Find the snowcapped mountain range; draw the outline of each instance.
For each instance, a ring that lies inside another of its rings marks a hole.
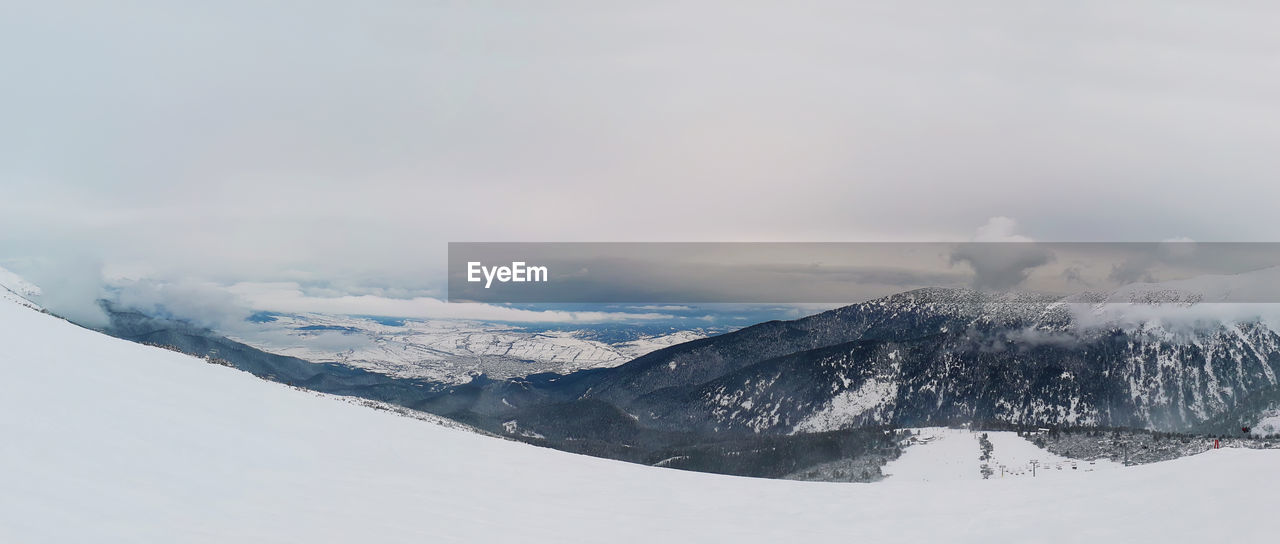
[[[917,426],[967,422],[1025,425],[1134,427],[1160,430],[1220,432],[1253,425],[1264,411],[1280,405],[1280,341],[1274,304],[1217,303],[1234,285],[1261,286],[1277,275],[1277,268],[1249,274],[1185,282],[1131,286],[1111,294],[1064,297],[1017,293],[991,294],[965,289],[920,289],[833,310],[794,321],[767,322],[730,333],[658,350],[619,367],[575,375],[548,383],[493,384],[467,404],[457,391],[440,410],[511,420],[520,418],[521,412],[588,400],[610,404],[634,419],[640,428],[706,433],[797,434],[885,425]]]
[[[565,374],[584,369],[615,366],[655,350],[704,337],[712,331],[705,329],[683,330],[650,327],[631,330],[560,329],[460,320],[418,320],[307,314],[260,314],[253,319],[258,326],[247,333],[233,334],[228,337],[268,352],[318,362],[339,363],[397,377],[424,379],[442,383],[464,383],[481,374],[500,379],[545,372]]]

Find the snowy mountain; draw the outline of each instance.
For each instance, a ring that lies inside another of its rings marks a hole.
[[[1185,304],[1208,303],[1280,303],[1280,267],[1269,267],[1249,272],[1236,274],[1209,274],[1186,279],[1157,282],[1134,282],[1108,292],[1087,291],[1067,298],[1069,302],[1108,303],[1180,303]]]
[[[255,319],[256,325],[250,330],[228,335],[233,339],[268,352],[318,362],[338,363],[398,377],[425,379],[441,383],[465,383],[481,373],[493,378],[514,378],[542,372],[569,373],[577,370],[615,366],[655,350],[706,336],[710,331],[661,328],[623,335],[602,335],[591,329],[563,330],[461,320],[413,320],[310,314],[262,314]]]
[[[1,287],[21,296],[39,296],[43,291],[37,286],[27,281],[20,276],[0,266],[0,287]]]
[[[532,406],[591,400],[607,403],[634,418],[640,428],[703,433],[797,434],[879,426],[922,426],[964,422],[1010,425],[1107,426],[1221,433],[1251,425],[1280,404],[1280,342],[1274,305],[1207,303],[1232,290],[1228,276],[1168,285],[1148,284],[1111,293],[1055,297],[1027,294],[990,294],[964,289],[923,289],[849,306],[794,321],[771,322],[657,351],[616,368],[583,373],[544,384],[492,384],[468,405],[456,391],[438,412],[510,419]],[[1276,269],[1234,277],[1243,286],[1265,285]]]
[[[39,305],[32,301],[32,298],[40,296],[42,292],[40,288],[28,282],[17,274],[0,267],[0,302],[11,302],[39,310]]]
[[[0,448],[0,540],[7,542],[463,542],[508,541],[539,542],[777,541],[846,542],[853,536],[881,542],[1144,541],[1268,541],[1273,531],[1264,523],[1280,494],[1280,476],[1274,451],[1225,450],[1155,465],[1076,474],[1069,478],[923,478],[908,453],[888,481],[877,484],[832,484],[730,477],[642,466],[575,455],[492,438],[271,383],[207,361],[102,335],[9,301],[0,302],[0,424],[5,436]],[[958,436],[943,451],[921,450],[929,458],[978,455],[974,438]]]

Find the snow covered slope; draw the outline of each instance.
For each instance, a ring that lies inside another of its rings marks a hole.
[[[22,297],[32,297],[41,295],[42,292],[40,288],[28,282],[18,275],[4,268],[0,267],[0,290],[7,290]]]
[[[0,267],[0,304],[7,303],[14,303],[34,309],[40,309],[40,307],[30,299],[43,294],[40,288],[26,281],[20,276]]]
[[[1271,519],[1280,496],[1280,455],[1273,451],[1222,450],[1166,463],[1083,474],[1073,478],[879,483],[864,485],[748,479],[648,467],[574,455],[496,439],[317,396],[176,353],[103,336],[9,301],[0,306],[0,542],[735,542],[1145,542],[1272,542],[1275,530],[1259,520]]]
[[[1082,461],[1059,456],[1040,448],[1013,432],[976,432],[963,429],[935,428],[914,429],[913,444],[906,449],[902,456],[886,465],[883,471],[894,482],[911,481],[934,482],[961,480],[982,480],[981,467],[985,462],[992,471],[991,480],[1074,477],[1097,471],[1123,468],[1122,464],[1106,460],[1094,461]],[[991,457],[987,462],[979,460],[980,450],[979,437],[985,433],[993,446]]]

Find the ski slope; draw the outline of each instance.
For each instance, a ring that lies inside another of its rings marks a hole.
[[[970,480],[982,480],[979,437],[984,433],[961,429],[937,428],[914,429],[913,444],[897,459],[887,464],[882,470],[891,481],[940,482]],[[1013,432],[985,432],[993,446],[991,458],[985,462],[993,471],[990,480],[997,481],[1029,478],[1054,479],[1065,477],[1073,478],[1096,471],[1123,468],[1123,464],[1107,460],[1083,461],[1062,457],[1040,448]]]
[[[296,390],[187,356],[107,337],[10,301],[0,302],[0,543],[56,542],[794,542],[1271,542],[1276,533],[1269,523],[1280,495],[1280,455],[1273,451],[1223,450],[1161,464],[1079,474],[1071,478],[912,481],[908,478],[873,484],[836,484],[740,478],[640,466],[558,452],[445,427]]]

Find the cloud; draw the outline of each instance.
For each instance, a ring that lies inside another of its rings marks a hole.
[[[1139,282],[1157,282],[1162,280],[1157,274],[1157,270],[1170,264],[1190,262],[1197,255],[1197,245],[1192,239],[1185,237],[1167,238],[1149,248],[1144,245],[1132,245],[1123,261],[1113,266],[1108,276],[1109,279],[1121,285]]]
[[[1163,239],[1161,242],[1169,252],[1182,255],[1193,253],[1195,241],[1191,238],[1182,236]]]
[[[1017,221],[1013,218],[1002,216],[988,218],[988,222],[978,228],[973,238],[973,242],[986,243],[999,243],[1018,242],[1022,243],[1033,242],[1031,238],[1016,233],[1017,229]]]
[[[1157,281],[1151,270],[1159,261],[1155,256],[1148,254],[1144,254],[1124,259],[1121,263],[1114,264],[1107,278],[1119,284],[1126,284],[1138,282],[1153,282]]]
[[[1054,260],[1054,254],[1043,246],[1034,243],[1031,238],[1016,234],[1017,223],[1014,219],[1000,216],[990,218],[987,223],[978,228],[973,243],[959,245],[953,250],[950,258],[952,264],[965,263],[974,270],[973,287],[982,290],[1007,290],[1020,286],[1028,277],[1032,269],[1045,265]]]
[[[41,259],[72,251],[108,270],[142,270],[151,279],[342,286],[316,297],[351,294],[402,299],[441,297],[446,242],[466,240],[555,241],[922,241],[960,239],[981,219],[1003,211],[1033,222],[1038,240],[1156,240],[1175,232],[1202,240],[1277,239],[1272,202],[1280,201],[1280,155],[1273,152],[1280,125],[1262,122],[1277,106],[1275,6],[1183,5],[1173,13],[1155,3],[1075,2],[1050,18],[1034,3],[933,1],[920,5],[830,1],[808,10],[782,5],[539,2],[495,8],[479,2],[392,2],[375,11],[336,2],[310,2],[304,16],[290,6],[233,0],[200,6],[172,2],[163,9],[123,9],[100,2],[33,2],[5,13],[0,62],[7,70],[0,108],[0,257]],[[978,285],[999,288],[1023,276],[1007,266],[979,273]],[[100,285],[86,285],[63,306],[88,316]],[[46,287],[82,282],[55,268]],[[1015,235],[1001,219],[979,234]],[[369,284],[405,292],[362,292]]]
[[[903,288],[914,288],[932,286],[952,286],[964,281],[964,276],[953,271],[937,270],[930,268],[914,268],[883,266],[839,266],[811,264],[790,266],[762,265],[757,268],[775,273],[780,277],[796,277],[805,281],[842,282],[851,285],[870,285]],[[910,247],[909,243],[902,247]]]
[[[1177,304],[1121,303],[1089,304],[1072,303],[1067,305],[1076,327],[1082,331],[1116,328],[1124,329],[1162,327],[1178,332],[1183,331],[1202,330],[1207,325],[1223,324],[1227,326],[1258,321],[1266,322],[1273,329],[1280,325],[1280,303],[1211,303]]]
[[[108,318],[97,302],[105,295],[101,272],[103,263],[89,254],[63,250],[58,248],[42,257],[8,262],[22,278],[37,286],[40,293],[31,298],[36,302],[53,313],[86,327],[97,328],[105,327],[108,323]]]
[[[689,311],[694,309],[693,307],[684,305],[628,305],[627,308],[638,310],[663,311],[663,312],[678,311]]]
[[[655,312],[531,310],[484,304],[449,303],[430,297],[398,298],[367,294],[353,295],[341,290],[302,286],[295,282],[245,282],[227,286],[215,283],[187,280],[163,281],[145,279],[114,282],[102,295],[119,307],[137,310],[150,315],[183,320],[225,333],[245,337],[262,334],[262,327],[248,323],[246,318],[258,311],[382,316],[406,318],[555,323],[598,323],[637,322],[676,319],[672,314]],[[337,346],[344,342],[339,338],[315,338]]]
[[[403,317],[523,322],[586,323],[627,322],[675,319],[675,315],[652,312],[628,312],[529,310],[496,305],[465,303],[450,303],[434,298],[423,297],[400,299],[369,295],[346,295],[326,297],[308,295],[298,284],[290,282],[262,283],[244,282],[229,286],[228,291],[243,299],[254,309],[291,313],[314,313]]]
[[[152,316],[181,319],[203,327],[226,331],[240,329],[254,310],[249,304],[232,292],[215,283],[183,280],[169,282],[146,279],[117,283],[109,289],[113,295],[112,302],[122,307],[138,310]]]
[[[1062,272],[1062,278],[1069,284],[1078,284],[1087,287],[1091,286],[1090,282],[1085,279],[1081,266],[1077,265],[1065,267]]]

